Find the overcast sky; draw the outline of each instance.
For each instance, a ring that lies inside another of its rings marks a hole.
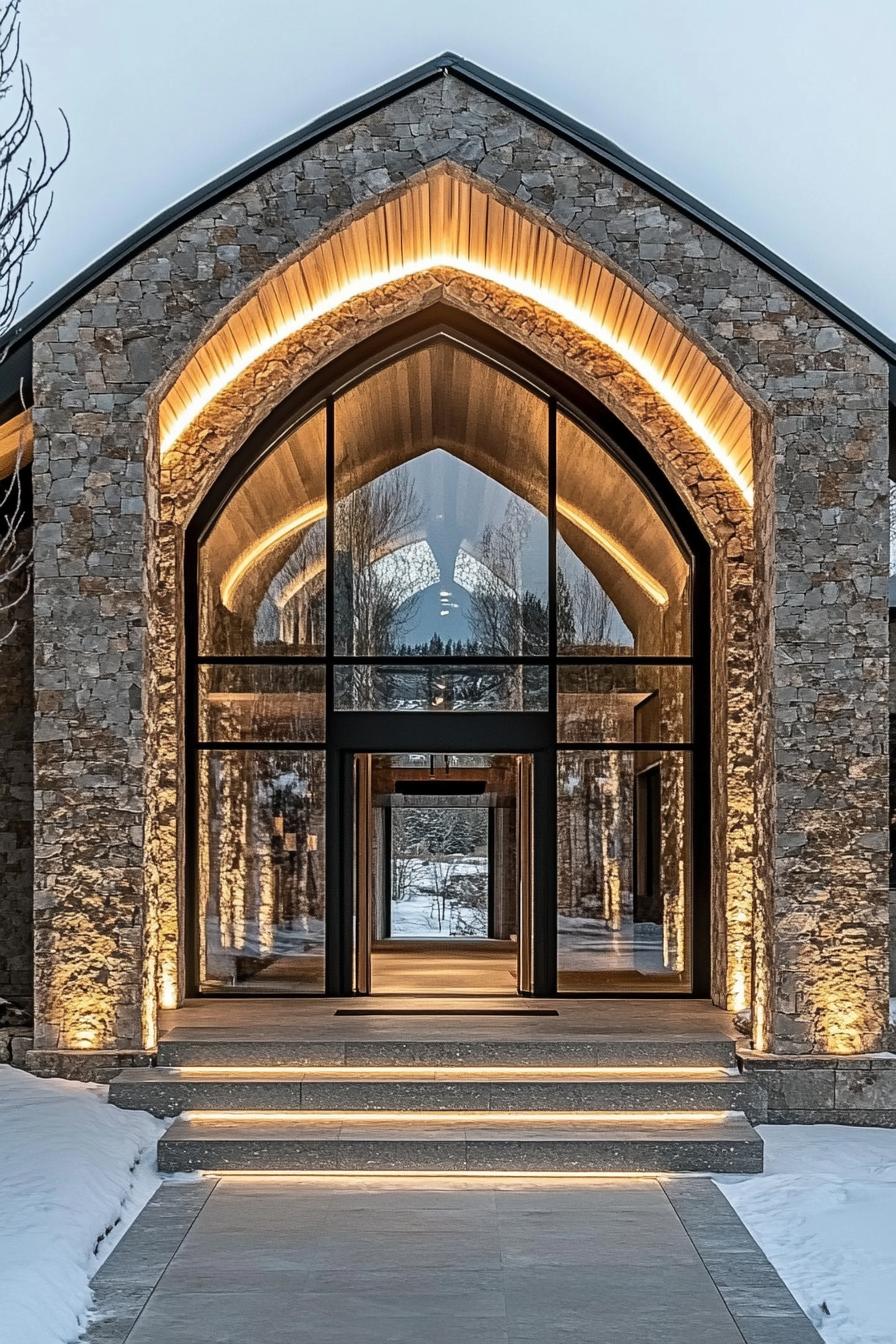
[[[32,286],[25,307],[31,307],[145,221],[224,170],[337,105],[450,48],[593,127],[747,231],[891,335],[896,336],[896,268],[893,237],[896,220],[896,0],[450,0],[341,0],[24,0],[23,47],[32,68],[39,114],[51,141],[59,140],[55,107],[63,107],[72,126],[72,154],[58,180],[56,205],[31,269]]]

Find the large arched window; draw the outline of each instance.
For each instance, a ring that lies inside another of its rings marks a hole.
[[[694,649],[695,558],[652,489],[574,404],[442,329],[338,383],[281,428],[238,479],[221,488],[187,551],[196,600],[191,608],[188,737],[200,989],[334,990],[332,940],[352,939],[351,920],[331,890],[339,864],[327,847],[346,848],[349,809],[336,806],[335,755],[394,725],[396,751],[428,752],[433,715],[455,715],[457,752],[481,753],[485,732],[507,752],[530,747],[553,781],[551,805],[533,828],[542,855],[534,936],[543,938],[541,986],[571,992],[693,988],[691,798],[693,668],[706,651]]]

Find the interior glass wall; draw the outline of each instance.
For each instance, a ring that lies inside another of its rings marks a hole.
[[[467,725],[458,752],[478,751],[475,724],[503,717],[508,752],[535,750],[536,770],[548,770],[555,790],[556,838],[550,875],[535,898],[556,936],[556,986],[565,992],[689,989],[692,969],[692,763],[694,751],[694,578],[692,557],[650,490],[607,442],[554,396],[454,339],[440,335],[390,359],[323,400],[266,450],[207,526],[196,551],[196,614],[191,686],[200,988],[240,987],[320,992],[324,987],[326,778],[359,722],[417,723],[414,740],[425,752],[427,715],[450,715]],[[404,875],[401,827],[427,827],[439,809],[419,807],[398,818],[388,862],[392,890]],[[462,915],[464,927],[475,925],[478,897]],[[454,928],[449,918],[432,936],[450,941]],[[395,938],[409,913],[395,908]],[[525,739],[515,745],[513,725],[526,723]],[[467,836],[478,863],[482,838]]]

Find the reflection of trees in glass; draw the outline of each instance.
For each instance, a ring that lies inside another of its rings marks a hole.
[[[547,676],[543,667],[486,666],[463,662],[449,666],[438,664],[377,668],[375,677],[367,676],[368,670],[355,668],[337,685],[350,686],[351,703],[357,708],[401,710],[425,709],[435,711],[523,708],[534,710],[547,708]],[[475,653],[475,648],[432,640],[430,644],[415,647],[414,653],[456,656]]]
[[[403,629],[413,623],[416,613],[413,595],[420,586],[418,579],[419,555],[408,543],[414,540],[423,518],[423,509],[412,480],[402,472],[392,472],[355,490],[337,504],[335,523],[336,572],[335,576],[336,646],[337,652],[374,655],[395,653]]]
[[[611,643],[611,634],[615,609],[602,586],[589,570],[576,566],[581,571],[570,581],[567,570],[574,574],[573,566],[564,564],[565,556],[562,549],[558,548],[557,587],[557,646],[560,651],[578,651],[601,650]]]
[[[313,524],[302,533],[298,542],[287,558],[270,589],[268,599],[259,606],[255,631],[255,645],[279,641],[294,649],[303,649],[309,652],[321,652],[324,646],[325,608],[326,602],[325,569],[326,527],[322,521]]]
[[[565,918],[603,921],[607,929],[618,930],[631,916],[631,761],[620,753],[559,752],[558,757],[558,818],[557,833],[558,913]]]
[[[258,964],[282,954],[296,956],[321,954],[325,907],[324,856],[324,756],[323,752],[271,753],[255,751],[204,752],[201,773],[208,845],[203,861],[204,973],[213,980],[235,980],[258,971]]]
[[[529,533],[531,511],[517,498],[507,505],[503,521],[499,526],[489,525],[484,529],[477,548],[474,585],[471,590],[471,626],[474,645],[479,653],[502,656],[514,656],[546,653],[548,642],[548,613],[545,601],[531,590],[523,588],[522,556]]]

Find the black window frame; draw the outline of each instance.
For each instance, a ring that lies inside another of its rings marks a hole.
[[[706,997],[709,992],[711,860],[710,703],[713,630],[710,621],[710,548],[690,510],[637,436],[577,380],[471,314],[440,302],[387,326],[334,359],[285,397],[228,461],[201,502],[185,532],[183,554],[184,633],[183,724],[184,779],[183,826],[184,949],[188,993],[214,997],[236,993],[252,996],[248,985],[235,990],[201,988],[198,930],[198,753],[210,749],[324,750],[326,754],[326,995],[352,993],[352,858],[348,841],[352,811],[352,754],[365,751],[429,751],[462,754],[473,749],[532,753],[536,762],[535,795],[541,828],[556,835],[557,750],[687,752],[691,758],[691,984],[689,990],[656,988],[626,993],[625,997]],[[334,458],[335,400],[375,371],[439,339],[453,341],[548,402],[548,594],[550,626],[548,656],[496,657],[335,655],[333,647]],[[689,654],[669,656],[557,654],[556,620],[557,562],[557,416],[561,413],[599,443],[643,490],[691,562]],[[323,408],[326,413],[326,639],[324,655],[202,655],[199,644],[199,558],[201,546],[222,512],[260,462],[305,420]],[[557,737],[557,669],[564,664],[683,665],[691,668],[691,734],[689,742],[560,742]],[[468,661],[483,664],[548,664],[548,710],[444,713],[334,710],[335,667],[353,664],[461,664]],[[326,668],[326,728],[324,742],[209,742],[199,738],[198,669],[202,664],[315,665]],[[543,842],[536,857],[535,995],[556,995],[556,863]],[[612,996],[620,991],[597,989],[575,997]]]

